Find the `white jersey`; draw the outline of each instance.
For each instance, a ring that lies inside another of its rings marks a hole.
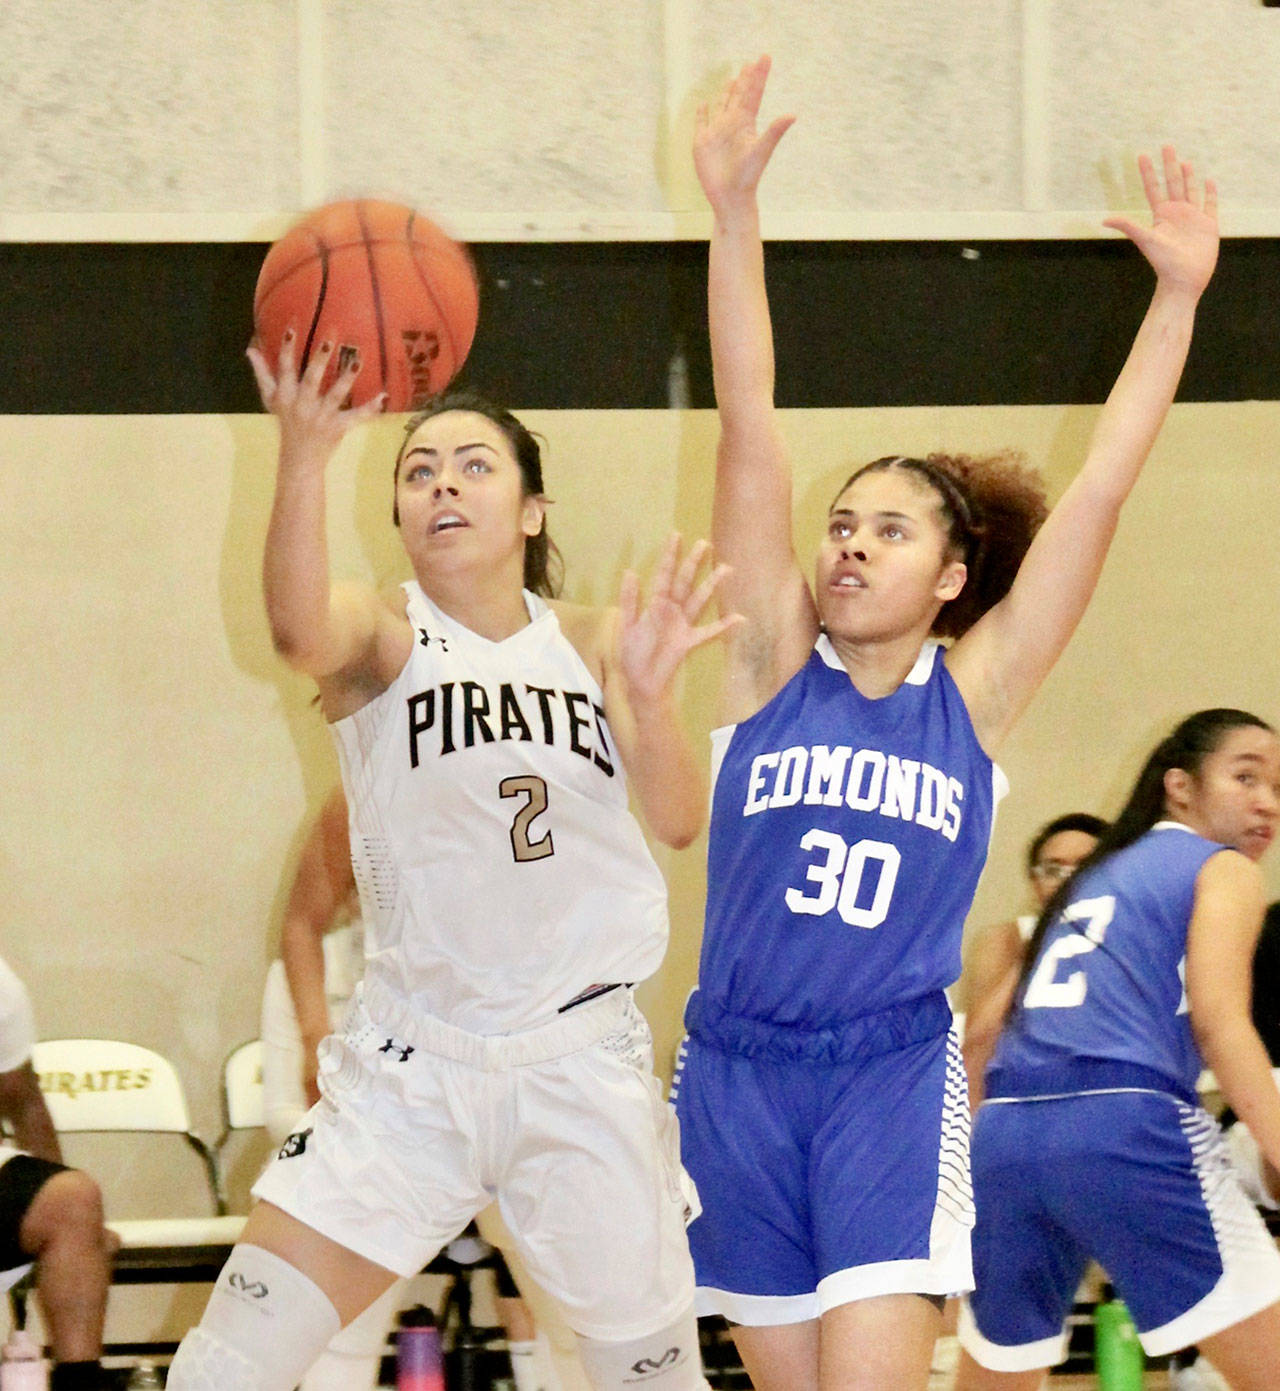
[[[363,708],[332,725],[349,807],[352,856],[366,930],[366,997],[377,1017],[379,997],[479,1035],[537,1027],[593,985],[640,981],[656,969],[666,948],[666,888],[628,805],[624,772],[604,717],[602,691],[545,602],[526,591],[531,623],[502,642],[491,642],[447,617],[410,581],[406,613],[416,635],[411,655],[393,684]]]
[[[35,1039],[34,1017],[30,998],[24,985],[8,965],[0,959],[0,1072],[14,1071],[30,1059]]]

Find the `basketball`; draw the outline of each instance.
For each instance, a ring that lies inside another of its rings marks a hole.
[[[363,366],[351,393],[351,405],[359,405],[385,391],[387,411],[406,411],[416,399],[441,391],[458,373],[471,347],[478,316],[478,286],[469,251],[412,208],[384,201],[351,200],[329,204],[310,213],[270,247],[259,272],[254,299],[255,336],[274,371],[284,331],[292,326],[297,338],[299,371],[322,342],[331,342],[337,350],[325,386],[357,350]]]

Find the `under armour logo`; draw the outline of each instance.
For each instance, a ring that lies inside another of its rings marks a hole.
[[[440,636],[432,637],[425,628],[419,628],[420,640],[420,646],[429,647],[433,643],[439,643],[443,651],[447,652],[448,650],[446,637]]]
[[[269,1292],[268,1287],[260,1281],[253,1281],[238,1272],[231,1272],[228,1279],[229,1285],[234,1289],[239,1290],[250,1297],[259,1300],[265,1298]]]
[[[399,1062],[405,1062],[415,1050],[413,1046],[402,1044],[391,1038],[387,1038],[385,1043],[377,1050],[382,1053],[400,1052]]]
[[[278,1153],[278,1158],[283,1160],[299,1156],[305,1151],[308,1139],[312,1133],[312,1127],[302,1131],[294,1133],[287,1137]]]
[[[662,1370],[670,1366],[680,1358],[681,1351],[678,1346],[667,1349],[658,1359],[643,1358],[631,1365],[631,1371],[640,1376],[651,1374]]]

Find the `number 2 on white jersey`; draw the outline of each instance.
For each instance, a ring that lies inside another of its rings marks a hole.
[[[554,855],[554,846],[550,830],[545,831],[538,839],[531,839],[531,824],[548,806],[547,784],[540,776],[527,775],[504,778],[499,784],[499,794],[503,799],[521,796],[527,799],[517,812],[510,829],[510,837],[513,856],[516,862],[536,861]]]
[[[843,921],[852,926],[868,929],[877,928],[887,916],[901,860],[900,851],[892,844],[871,840],[861,840],[849,845],[837,834],[813,827],[801,838],[800,845],[803,850],[824,852],[825,860],[815,861],[808,866],[806,878],[818,887],[816,894],[808,897],[802,889],[788,888],[785,893],[786,904],[793,913],[823,916],[835,908]],[[857,901],[869,860],[879,863],[878,875],[871,905],[859,908]]]
[[[1084,969],[1075,970],[1063,980],[1055,979],[1059,966],[1063,961],[1092,952],[1103,942],[1114,913],[1115,899],[1112,894],[1096,898],[1080,900],[1069,905],[1061,914],[1061,920],[1087,924],[1081,933],[1073,933],[1054,940],[1044,952],[1028,984],[1023,1003],[1025,1008],[1073,1008],[1083,1003],[1087,993],[1087,978]]]

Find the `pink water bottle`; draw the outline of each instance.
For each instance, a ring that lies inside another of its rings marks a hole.
[[[0,1391],[48,1391],[49,1383],[48,1363],[42,1357],[40,1348],[28,1333],[23,1330],[14,1330],[3,1349],[3,1360],[0,1364]]]
[[[432,1309],[419,1305],[401,1312],[397,1336],[396,1391],[444,1391],[443,1357],[440,1335]]]

